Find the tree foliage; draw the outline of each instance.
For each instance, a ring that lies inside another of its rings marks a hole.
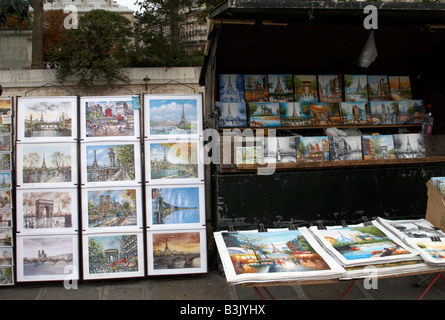
[[[131,21],[125,17],[113,12],[101,10],[93,10],[79,18],[78,27],[66,30],[62,36],[62,40],[58,46],[53,48],[52,53],[52,61],[56,62],[58,66],[56,77],[62,83],[70,76],[78,76],[79,78],[77,85],[84,88],[88,88],[94,85],[95,80],[105,80],[107,84],[112,87],[116,81],[121,81],[128,84],[128,78],[123,71],[122,68],[130,66],[130,55],[132,51],[132,41],[133,33]]]

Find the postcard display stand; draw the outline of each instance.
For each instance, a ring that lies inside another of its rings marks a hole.
[[[12,138],[12,98],[0,98],[0,138],[1,142],[0,147],[0,215],[0,262],[0,286],[14,285],[14,255],[13,218],[12,183],[11,174],[13,169],[12,162],[13,155]]]
[[[202,125],[202,94],[196,94],[160,95],[148,94],[144,96],[144,140],[146,180],[147,252],[147,265],[148,275],[161,275],[203,273],[207,271],[206,230],[205,223],[204,184]]]

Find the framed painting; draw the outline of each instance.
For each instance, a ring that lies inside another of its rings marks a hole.
[[[215,103],[215,107],[218,111],[218,127],[222,128],[231,127],[247,127],[247,110],[245,102],[223,102],[219,101]]]
[[[290,102],[294,101],[293,83],[293,79],[291,74],[269,74],[268,77],[269,99],[270,102]]]
[[[426,156],[426,152],[425,148],[424,137],[422,133],[412,133],[408,134],[394,134],[393,137],[395,153],[397,159],[414,158],[420,158]]]
[[[244,102],[244,76],[241,74],[219,74],[219,100],[223,102]]]
[[[115,232],[133,231],[134,232],[139,231],[142,227],[143,214],[142,199],[142,188],[139,186],[135,187],[117,187],[85,188],[82,189],[82,229],[84,233]]]
[[[80,97],[80,136],[82,140],[87,141],[110,140],[134,140],[139,138],[141,129],[140,122],[140,96],[104,96],[102,97]]]
[[[16,146],[17,152],[17,187],[20,188],[46,187],[44,188],[59,187],[74,187],[77,183],[77,144],[73,143],[23,144],[21,143]]]
[[[370,108],[372,120],[372,123],[377,125],[386,124],[399,124],[401,115],[399,111],[399,101],[370,101]]]
[[[302,126],[312,126],[311,119],[311,113],[308,102],[286,102],[284,103],[280,103],[279,106],[281,121],[281,126],[285,127]]]
[[[368,97],[369,101],[387,101],[391,100],[388,78],[386,75],[368,75]]]
[[[41,235],[17,236],[17,282],[49,281],[58,280],[75,280],[79,279],[79,264],[78,237],[77,233],[66,235]]]
[[[345,98],[345,102],[364,102],[368,101],[368,86],[367,75],[359,75],[345,74],[343,80],[344,84]]]
[[[342,122],[340,113],[339,108],[339,104],[335,102],[310,102],[309,106],[311,114],[311,121],[312,125],[316,126],[325,125],[340,125]]]
[[[423,100],[404,100],[402,101],[397,101],[399,109],[400,117],[400,123],[402,124],[411,123],[416,124],[422,123],[422,120],[424,112],[424,104]]]
[[[297,154],[296,156],[297,162],[321,162],[330,160],[329,143],[330,145],[328,136],[316,136],[312,137],[300,137],[299,145],[297,147]]]
[[[205,226],[205,207],[204,184],[182,184],[180,185],[165,185],[147,186],[146,191],[146,203],[147,225],[151,230],[164,229],[183,229],[200,228]]]
[[[361,136],[334,136],[329,138],[330,140],[330,160],[334,161],[353,160],[362,160],[362,147]]]
[[[11,153],[7,152],[0,152],[0,171],[10,171],[12,167],[12,164]]]
[[[89,142],[81,144],[81,173],[82,185],[86,187],[112,186],[135,185],[141,183],[141,167],[140,142]]]
[[[75,233],[78,229],[78,192],[77,188],[62,188],[58,189],[23,189],[17,190],[16,195],[17,210],[16,215],[17,233],[22,234]]]
[[[160,184],[165,183],[198,183],[203,181],[204,177],[202,153],[203,154],[202,145],[202,141],[178,140],[172,143],[172,140],[165,140],[161,141],[145,141],[145,151],[146,149],[145,163],[147,182]]]
[[[7,227],[11,227],[13,226],[12,221],[12,210],[10,209],[4,209],[0,210],[0,227],[2,228]]]
[[[146,94],[144,97],[144,119],[145,137],[149,139],[164,139],[173,138],[178,139],[182,138],[197,139],[202,135],[202,94],[184,95],[151,95]]]
[[[0,98],[0,133],[10,133],[12,132],[11,128],[12,122],[12,100],[11,96],[6,98]]]
[[[296,102],[318,102],[318,90],[317,75],[293,75],[293,83],[295,99]]]
[[[391,100],[399,101],[400,100],[411,100],[412,96],[410,78],[409,76],[388,76],[389,88],[390,90]]]
[[[341,81],[341,77],[338,75],[318,75],[318,94],[320,102],[341,102],[343,98]]]
[[[391,159],[395,159],[395,153],[393,137],[392,135],[362,135],[361,137],[362,141],[362,145],[363,159],[366,160]]]
[[[17,140],[21,142],[72,142],[78,139],[77,110],[78,98],[74,96],[61,97],[17,97]]]
[[[89,234],[83,234],[83,279],[107,279],[120,278],[139,277],[144,276],[145,270],[143,232],[123,232],[121,233]]]
[[[147,231],[147,257],[148,275],[166,275],[189,274],[203,273],[207,272],[207,260],[206,237],[205,229],[199,230],[191,230],[183,231],[179,230],[159,231]]]
[[[263,163],[291,163],[296,162],[296,158],[297,148],[299,145],[300,137],[292,136],[288,136],[284,137],[265,137],[263,141],[263,156]]]
[[[244,77],[244,84],[245,102],[269,102],[269,96],[268,79],[267,75],[263,74],[245,74]]]
[[[360,101],[356,102],[340,102],[340,111],[341,115],[342,123],[346,125],[367,124],[371,124],[371,116],[369,108],[369,103],[364,101]]]
[[[279,103],[269,102],[251,102],[247,104],[248,108],[249,120],[249,127],[281,127],[281,121]]]

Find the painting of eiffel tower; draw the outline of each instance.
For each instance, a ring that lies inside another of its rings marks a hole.
[[[241,74],[219,74],[219,101],[230,102],[244,102],[244,76]]]
[[[268,75],[268,79],[269,83],[268,85],[269,91],[269,102],[288,102],[294,100],[292,75],[288,74],[277,74],[275,75]]]

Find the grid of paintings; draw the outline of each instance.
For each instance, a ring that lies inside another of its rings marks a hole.
[[[101,96],[97,97],[80,97],[80,116],[81,190],[83,278],[87,280],[116,278],[135,277],[143,276],[145,272],[143,237],[143,208],[141,148],[140,136],[141,132],[140,96]]]
[[[250,74],[219,74],[219,95],[214,103],[218,116],[217,120],[219,128],[234,127],[287,127],[310,126],[347,125],[359,125],[404,124],[421,123],[424,110],[422,100],[413,100],[409,76],[399,76],[352,74],[336,75]],[[327,108],[331,108],[329,119],[325,118]],[[274,103],[279,103],[278,111]]]
[[[202,127],[202,95],[148,95],[144,95],[144,120],[145,180],[146,246],[146,260],[148,275],[164,275],[202,273],[207,272],[206,251],[204,180]],[[246,104],[244,102],[243,77],[235,75],[220,76],[220,101],[216,105],[221,116],[219,120],[222,126],[247,126]]]
[[[77,152],[78,140],[78,98],[73,96],[45,97],[17,98],[17,129],[16,154],[17,160],[16,187],[17,281],[22,282],[72,279],[79,279],[78,238],[78,156]]]
[[[0,286],[4,286],[13,285],[15,280],[14,269],[14,247],[13,226],[13,200],[11,175],[13,168],[12,160],[13,154],[11,137],[12,135],[12,98],[0,98],[0,184]]]

